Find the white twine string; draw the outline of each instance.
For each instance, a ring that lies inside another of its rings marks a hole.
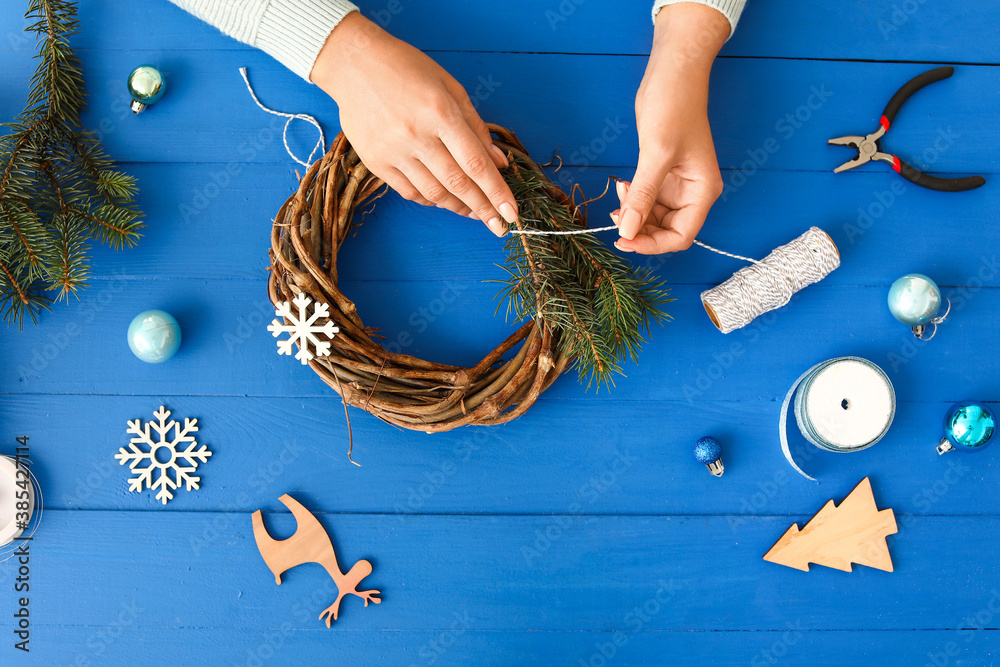
[[[511,234],[536,235],[543,236],[558,236],[588,234],[619,229],[616,225],[612,225],[604,227],[565,231],[557,231],[535,230],[530,229],[522,230],[517,230],[513,229],[509,230]],[[722,251],[697,240],[694,240],[693,243],[703,248],[722,255],[756,264],[760,262],[754,259],[737,255]]]
[[[764,259],[740,270],[724,283],[702,293],[702,301],[719,330],[726,334],[744,326],[760,315],[787,304],[794,293],[822,279],[840,265],[839,253],[829,236],[819,228],[811,227],[807,232],[791,242],[776,249]]]
[[[619,227],[612,225],[610,226],[595,228],[589,228],[567,231],[553,231],[526,229],[522,230],[512,229],[509,230],[511,234],[533,235],[546,236],[559,236],[585,234],[589,234],[616,229]]]
[[[725,252],[717,249],[695,239],[693,243],[701,247],[716,253],[722,255],[741,260],[754,264],[759,264],[759,261],[751,258]]]
[[[257,105],[264,111],[270,114],[287,118],[283,131],[283,138],[284,146],[289,156],[299,164],[308,169],[312,162],[314,156],[318,150],[321,152],[325,144],[323,130],[319,123],[313,116],[306,114],[292,114],[275,111],[263,105],[257,97],[248,80],[246,67],[240,67],[239,71],[243,78],[250,94]],[[319,132],[319,139],[306,161],[299,159],[290,148],[288,143],[287,136],[288,127],[291,122],[296,119],[306,121],[313,125]]]

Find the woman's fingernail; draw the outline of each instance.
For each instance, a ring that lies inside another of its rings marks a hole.
[[[611,213],[610,216],[614,224],[617,226],[620,224],[620,219],[618,214],[616,213]]]
[[[619,227],[621,235],[627,229],[632,230],[633,235],[637,232],[642,223],[642,219],[639,213],[630,209],[624,209],[621,214]]]
[[[498,208],[499,213],[507,223],[512,224],[516,223],[518,219],[517,214],[514,208],[510,203],[504,202]]]
[[[493,232],[496,236],[501,237],[506,233],[506,227],[502,223],[498,217],[492,217],[487,223],[488,228]]]
[[[616,187],[617,193],[620,201],[624,200],[626,196],[626,190],[623,181],[616,181]]]
[[[493,153],[499,157],[504,165],[505,166],[509,166],[509,161],[506,155],[503,150],[494,144],[490,144],[490,149]]]
[[[635,252],[632,250],[624,247],[620,245],[618,241],[617,240],[614,244],[614,245],[617,249],[623,252]]]

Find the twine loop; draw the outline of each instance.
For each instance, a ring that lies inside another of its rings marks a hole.
[[[287,118],[282,135],[284,146],[289,156],[295,161],[307,169],[311,166],[314,157],[318,151],[322,151],[325,144],[323,131],[318,121],[312,116],[308,114],[293,114],[276,111],[264,106],[257,97],[248,79],[246,67],[240,67],[239,71],[251,96],[260,109],[270,114]],[[319,131],[319,137],[317,143],[305,161],[302,160],[290,149],[287,138],[288,125],[294,120],[303,120],[313,125]]]

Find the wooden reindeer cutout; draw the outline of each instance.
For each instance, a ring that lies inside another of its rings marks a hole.
[[[348,594],[356,595],[364,600],[366,608],[370,600],[376,604],[381,603],[378,590],[358,591],[357,586],[374,569],[368,560],[360,560],[345,574],[341,572],[330,537],[315,516],[289,495],[285,494],[278,499],[290,509],[297,523],[296,532],[286,540],[274,540],[264,526],[260,509],[253,513],[253,530],[256,543],[261,554],[269,568],[275,576],[276,584],[281,585],[281,574],[298,565],[313,562],[322,565],[330,575],[337,586],[339,594],[334,603],[320,614],[319,619],[325,618],[327,628],[331,627],[331,621],[337,619],[341,600]]]
[[[792,525],[763,558],[769,561],[808,572],[811,563],[850,572],[854,563],[892,572],[893,566],[886,542],[886,536],[897,533],[897,527],[892,509],[879,510],[874,499],[870,480],[866,476],[838,507],[832,499],[800,530],[797,524]]]

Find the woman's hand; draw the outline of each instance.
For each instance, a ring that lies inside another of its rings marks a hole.
[[[645,254],[654,254],[684,250],[690,247],[723,187],[707,115],[708,85],[712,63],[731,31],[730,23],[721,12],[701,4],[679,3],[665,6],[657,16],[653,46],[646,71],[636,98],[636,115],[640,150],[636,173],[632,183],[620,182],[617,188],[622,207],[611,214],[621,237],[615,244],[620,250]]]
[[[507,230],[500,217],[512,224],[517,220],[517,203],[497,168],[507,166],[507,158],[493,142],[487,127],[474,108],[465,89],[441,67],[421,51],[393,37],[355,11],[347,16],[331,33],[313,67],[310,78],[338,103],[342,129],[366,166],[406,199],[447,209],[485,222],[492,232],[500,236]]]

